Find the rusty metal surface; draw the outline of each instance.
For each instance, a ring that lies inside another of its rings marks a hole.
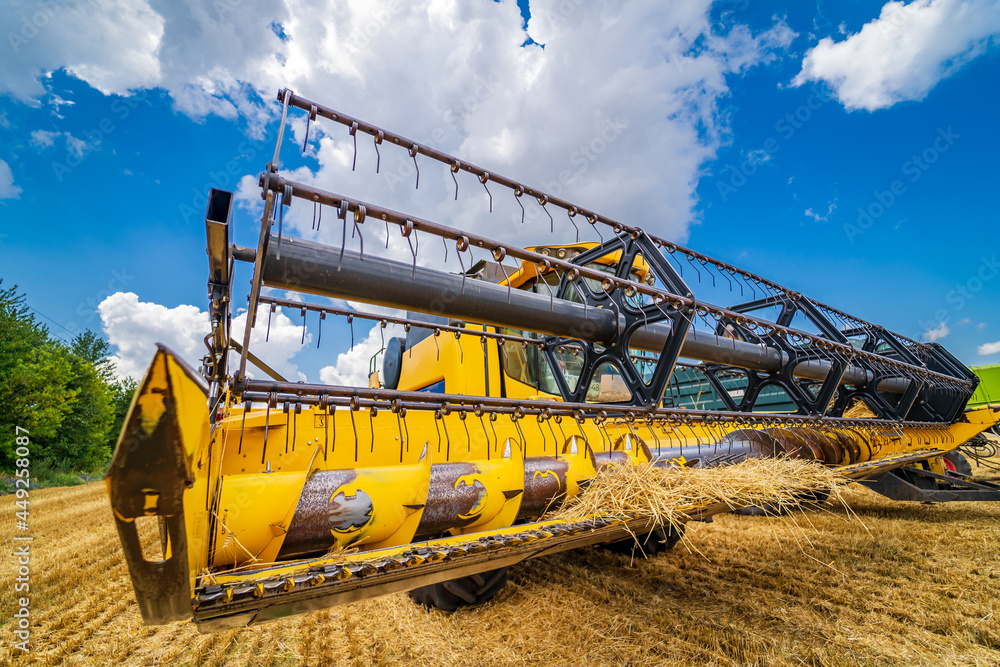
[[[356,476],[353,470],[316,471],[306,482],[278,556],[278,560],[309,554],[323,552],[334,546],[335,539],[331,531],[336,528],[345,529],[349,523],[358,526],[366,515],[370,518],[372,510],[372,500],[361,491],[353,498],[344,497],[343,493],[333,496],[341,487],[354,481]]]
[[[471,463],[446,463],[432,465],[428,497],[421,520],[416,532],[417,536],[438,535],[451,528],[460,528],[475,522],[479,516],[469,516],[475,507],[481,504],[486,490],[478,480],[470,486],[459,478],[480,473],[478,467]]]
[[[570,465],[566,459],[557,459],[553,457],[531,457],[524,461],[525,471],[523,497],[518,515],[518,519],[536,518],[548,511],[556,509],[562,502],[567,489],[566,475]]]

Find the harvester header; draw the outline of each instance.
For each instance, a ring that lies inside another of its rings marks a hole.
[[[243,625],[406,589],[421,603],[448,609],[489,599],[504,585],[507,567],[530,557],[641,536],[645,552],[671,547],[682,530],[632,515],[561,518],[551,513],[580,495],[610,465],[720,467],[751,458],[793,457],[816,462],[889,495],[951,494],[953,500],[1000,493],[1000,487],[971,481],[953,464],[959,447],[998,421],[997,405],[965,410],[979,379],[940,345],[920,343],[801,295],[764,278],[284,90],[277,94],[282,109],[274,156],[259,179],[264,209],[256,248],[232,245],[233,193],[212,189],[206,213],[211,329],[200,373],[161,347],[137,394],[108,476],[113,508],[143,616],[149,624],[191,617],[207,630]],[[473,176],[485,193],[484,217],[504,190],[520,207],[539,206],[551,222],[544,227],[513,221],[536,245],[521,246],[293,180],[279,169],[288,113],[306,113],[305,152],[311,125],[322,120],[345,125],[357,151],[358,135],[370,137],[380,162],[387,145],[405,150],[417,169],[436,163],[455,181]],[[330,317],[400,326],[404,335],[384,340],[382,369],[373,368],[366,387],[290,382],[251,350],[252,329],[267,329],[278,308],[300,313],[304,329]],[[236,262],[252,264],[248,325],[242,333],[231,330]],[[313,207],[311,238],[292,236],[284,218],[293,205]],[[146,517],[159,517],[162,538],[158,557],[143,547],[135,524]],[[733,509],[720,502],[685,509],[686,521]],[[544,243],[558,223],[576,239],[570,244]],[[324,216],[339,243],[321,243]],[[449,251],[461,270],[446,270]]]

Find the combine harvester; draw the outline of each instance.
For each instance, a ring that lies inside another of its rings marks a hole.
[[[418,601],[447,610],[491,598],[506,581],[506,568],[528,558],[637,536],[647,553],[670,548],[679,532],[645,518],[599,514],[576,520],[549,518],[548,512],[578,495],[604,467],[620,461],[692,468],[736,463],[747,458],[786,456],[816,461],[891,498],[926,501],[1000,499],[1000,486],[972,481],[958,448],[997,423],[1000,405],[983,401],[977,409],[965,409],[979,379],[939,345],[919,343],[815,301],[761,277],[282,90],[282,116],[273,159],[260,178],[264,214],[256,248],[231,245],[232,193],[212,189],[206,215],[211,330],[200,374],[161,346],[138,390],[107,476],[111,503],[142,617],[151,625],[192,618],[206,632],[242,626],[409,589]],[[576,243],[524,248],[291,180],[278,169],[288,112],[345,125],[353,139],[368,136],[378,150],[394,144],[419,161],[440,163],[456,180],[470,173],[489,195],[507,188],[520,206],[539,206],[552,222],[530,231],[550,234],[557,222],[576,228]],[[367,388],[289,382],[250,350],[252,329],[267,331],[278,308],[296,310],[318,335],[326,318],[371,319],[377,326],[400,325],[405,335],[386,340],[382,373],[373,372]],[[293,204],[310,207],[318,226],[335,224],[338,248],[290,236],[283,216]],[[237,261],[253,265],[248,310],[256,316],[238,341],[231,333],[234,267]],[[299,293],[399,309],[406,317],[392,317],[271,295]],[[441,250],[456,252],[462,273],[429,268],[419,254]],[[139,539],[138,521],[159,521],[162,556]],[[733,507],[715,502],[685,509],[684,520],[700,520]],[[404,245],[404,262],[383,251],[391,240]],[[251,364],[271,377],[262,379],[247,374]],[[596,242],[579,242],[580,227]]]

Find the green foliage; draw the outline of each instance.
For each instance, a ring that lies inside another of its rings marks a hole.
[[[51,337],[46,327],[36,320],[17,286],[4,289],[0,278],[0,470],[13,470],[16,426],[27,429],[30,435],[32,467],[56,472],[91,471],[103,467],[109,458],[136,385],[134,381],[118,381],[109,359],[109,344],[91,331],[80,334],[68,346]],[[79,478],[70,474],[64,481]]]
[[[113,452],[135,393],[138,388],[138,381],[130,377],[121,380],[117,380],[110,385],[113,409],[113,422],[109,434],[108,449]]]
[[[85,356],[91,349],[86,340],[81,344],[80,339],[92,333],[87,332],[77,337],[68,351],[70,370],[66,393],[73,396],[69,411],[64,417],[57,432],[48,442],[42,458],[52,461],[58,468],[66,470],[91,470],[102,465],[110,453],[107,443],[108,433],[112,425],[114,416],[111,389],[102,378],[99,369]],[[107,344],[100,340],[106,350]]]

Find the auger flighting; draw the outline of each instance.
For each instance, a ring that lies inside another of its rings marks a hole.
[[[282,89],[278,95],[282,110],[274,157],[260,177],[263,213],[257,248],[231,245],[232,193],[212,189],[206,213],[211,329],[200,373],[161,346],[140,386],[107,477],[112,506],[140,609],[150,625],[192,618],[205,630],[236,627],[397,591],[410,590],[419,602],[448,609],[489,599],[502,588],[507,567],[528,558],[599,543],[620,543],[636,534],[646,553],[669,548],[680,532],[638,516],[549,517],[610,465],[723,466],[751,458],[793,457],[816,462],[894,498],[920,500],[1000,499],[1000,486],[971,480],[956,468],[962,444],[997,423],[1000,405],[965,409],[979,379],[940,345],[919,343],[805,297],[748,271],[694,251]],[[359,134],[371,136],[380,164],[387,146],[397,146],[411,159],[437,163],[454,178],[470,173],[489,193],[489,210],[505,188],[523,209],[522,199],[564,212],[577,233],[575,244],[523,247],[291,180],[279,168],[289,111],[307,112],[309,124],[329,120],[346,126],[355,146]],[[268,327],[277,308],[299,311],[304,329],[339,317],[402,327],[404,334],[384,340],[382,366],[363,388],[287,381],[251,349],[251,328]],[[340,245],[332,246],[290,235],[283,216],[295,200],[308,201],[318,230],[326,207]],[[231,330],[236,262],[251,264],[250,325],[236,341]],[[458,275],[430,267],[417,255],[441,247],[456,253],[463,269]],[[141,545],[135,522],[150,517],[161,523],[160,556]],[[393,317],[309,300],[325,296],[406,311]],[[723,502],[686,508],[685,521],[732,509]],[[399,261],[387,252],[391,235],[405,242],[413,261]],[[593,230],[596,241],[579,241],[580,230]],[[384,227],[385,244],[370,240]],[[269,377],[250,377],[251,364]]]

